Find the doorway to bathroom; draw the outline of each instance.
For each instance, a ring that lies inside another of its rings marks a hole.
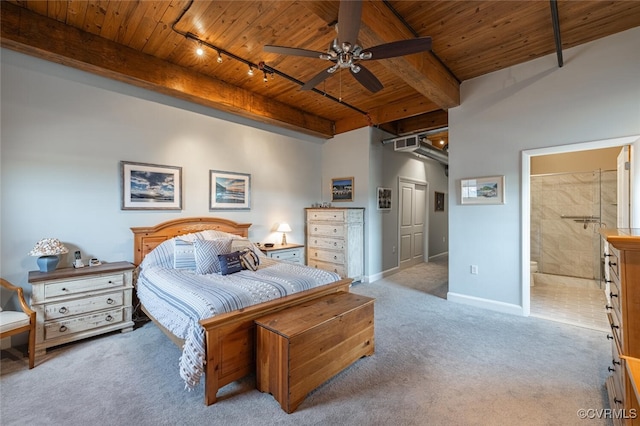
[[[617,178],[616,163],[620,147],[605,149],[534,157],[531,161],[530,192],[530,210],[531,308],[530,315],[604,331],[609,328],[604,308],[606,301],[605,295],[602,239],[599,232],[602,227],[616,228],[617,214]]]

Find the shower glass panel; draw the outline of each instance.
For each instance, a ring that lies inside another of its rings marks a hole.
[[[596,280],[602,281],[602,255],[601,238],[599,232],[600,227],[616,227],[616,171],[604,171],[599,170],[591,172],[550,174],[531,176],[531,260],[538,262],[539,273]]]

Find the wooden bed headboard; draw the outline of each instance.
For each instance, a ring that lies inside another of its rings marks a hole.
[[[147,254],[153,250],[159,244],[168,239],[181,235],[207,230],[216,230],[233,234],[244,237],[248,237],[248,230],[251,225],[250,223],[239,223],[226,219],[210,217],[196,217],[194,218],[184,218],[167,221],[151,227],[134,227],[130,228],[134,234],[134,264],[139,265]]]

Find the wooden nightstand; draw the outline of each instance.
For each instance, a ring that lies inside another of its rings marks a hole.
[[[62,268],[49,272],[30,271],[28,280],[32,287],[32,308],[37,312],[36,339],[36,355],[43,355],[47,348],[116,330],[131,331],[134,325],[132,318],[132,274],[135,266],[128,262],[114,262],[95,266],[79,268]]]
[[[304,264],[304,245],[298,244],[288,244],[284,245],[280,244],[277,244],[272,247],[266,247],[263,245],[260,247],[261,251],[269,257],[280,260],[284,260],[292,262]]]

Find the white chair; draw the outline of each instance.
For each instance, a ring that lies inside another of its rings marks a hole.
[[[31,309],[24,298],[23,289],[10,283],[4,279],[0,278],[0,282],[1,286],[10,290],[17,292],[22,311],[9,311],[3,310],[0,306],[0,338],[9,337],[24,332],[29,332],[29,337],[28,345],[29,367],[30,369],[34,367],[35,357],[36,312]]]

